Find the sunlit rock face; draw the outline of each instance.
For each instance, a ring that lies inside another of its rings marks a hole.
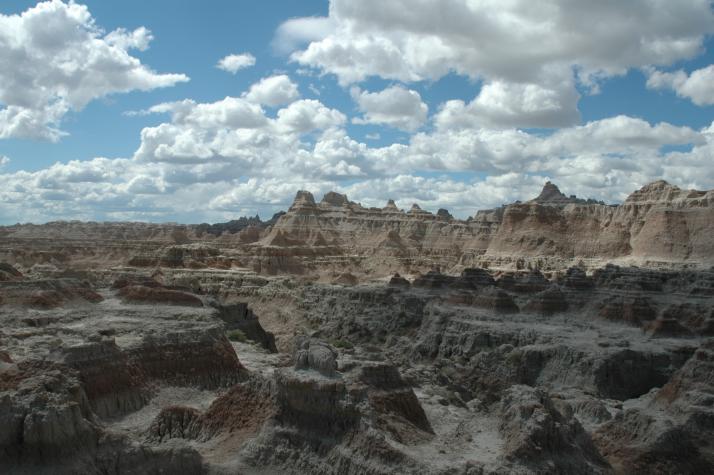
[[[564,195],[550,182],[536,199],[481,212],[468,221],[455,220],[445,209],[433,214],[415,205],[405,212],[392,201],[382,208],[367,208],[334,191],[317,201],[308,191],[299,191],[290,209],[266,222],[253,217],[212,225],[121,223],[59,223],[2,227],[0,255],[0,472],[7,473],[315,473],[320,474],[705,473],[714,472],[712,346],[714,331],[714,271],[711,267],[711,192],[685,191],[659,181],[634,192],[623,205],[611,206]]]
[[[70,259],[74,268],[122,265],[147,268],[214,269],[246,268],[266,275],[297,274],[331,280],[346,272],[361,280],[364,276],[425,273],[433,269],[455,272],[467,267],[487,267],[491,269],[561,271],[574,266],[592,270],[608,263],[654,267],[692,266],[705,267],[714,264],[714,245],[710,237],[714,220],[714,191],[683,190],[659,180],[633,193],[619,206],[563,195],[555,184],[548,182],[534,200],[505,205],[497,209],[477,211],[469,220],[454,219],[445,208],[433,214],[415,204],[408,210],[400,210],[392,199],[383,208],[367,208],[336,192],[327,192],[318,203],[310,191],[298,191],[290,208],[263,222],[256,216],[213,225],[55,222],[44,225],[19,225],[2,228],[2,241],[10,244],[0,249],[0,258],[20,272],[34,267],[53,269],[65,267]],[[1,270],[0,279],[9,280],[13,274]]]

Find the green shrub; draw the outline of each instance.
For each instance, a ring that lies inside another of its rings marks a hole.
[[[340,339],[334,339],[336,340],[331,340],[330,343],[336,348],[348,349],[352,349],[354,347],[352,343],[348,341]]]
[[[246,342],[247,338],[243,331],[239,330],[240,329],[236,329],[234,330],[228,331],[226,335],[229,340],[233,341],[242,342]]]
[[[506,358],[509,363],[513,365],[518,366],[520,365],[522,361],[523,355],[522,351],[518,349],[514,349],[508,354]]]

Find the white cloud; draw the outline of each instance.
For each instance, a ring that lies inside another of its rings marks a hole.
[[[416,134],[408,144],[374,148],[351,138],[339,126],[345,117],[315,101],[300,100],[281,110],[274,119],[266,116],[264,124],[258,127],[231,128],[231,120],[197,119],[198,112],[227,107],[232,101],[203,104],[188,102],[163,107],[172,113],[172,121],[143,129],[141,146],[133,159],[97,159],[59,164],[34,172],[0,173],[4,186],[0,193],[0,214],[8,220],[21,219],[39,221],[58,218],[182,220],[189,222],[228,219],[238,212],[266,215],[288,206],[296,189],[308,189],[319,194],[332,189],[348,193],[350,198],[370,206],[382,206],[391,197],[403,208],[415,202],[432,211],[443,206],[462,218],[480,209],[535,196],[546,179],[554,180],[565,192],[612,202],[622,200],[630,191],[661,177],[685,187],[714,188],[714,173],[709,162],[714,151],[714,124],[699,131],[667,124],[650,124],[640,119],[620,116],[571,127],[543,136],[515,130],[439,130]],[[305,109],[312,111],[307,116],[324,116],[326,120],[311,125],[326,127],[310,143],[300,139],[306,127],[290,127],[286,117]],[[663,152],[664,145],[691,145],[691,152]],[[490,176],[465,180],[463,172],[484,172]]]
[[[427,0],[359,1],[331,0],[328,18],[293,19],[278,28],[276,38],[293,37],[302,40],[283,43],[294,48],[291,59],[302,66],[334,74],[342,86],[361,82],[372,76],[405,82],[434,81],[452,72],[483,82],[483,89],[470,104],[455,102],[450,104],[443,119],[457,123],[491,127],[557,127],[575,124],[579,120],[577,83],[593,93],[598,92],[600,82],[634,68],[668,65],[701,53],[705,36],[714,32],[714,14],[710,1],[666,2],[659,0],[639,0],[635,2],[594,2],[587,0],[545,0],[535,4],[530,0],[496,1],[446,0],[438,2]],[[309,21],[326,25],[314,39],[299,33],[309,31]],[[701,98],[706,92],[703,75],[696,88]],[[294,36],[285,33],[294,29],[298,31]]]
[[[706,67],[696,70],[689,74],[681,70],[673,72],[650,71],[647,83],[647,87],[653,89],[672,89],[678,96],[689,99],[696,105],[703,106],[714,105],[714,65],[710,65]]]
[[[401,207],[409,207],[413,201],[432,211],[443,206],[462,218],[480,209],[534,196],[547,178],[556,181],[564,192],[611,201],[623,200],[626,194],[648,182],[662,178],[684,187],[714,188],[711,157],[714,152],[714,124],[701,130],[664,123],[654,124],[629,116],[616,116],[546,133],[531,133],[508,126],[503,116],[489,114],[488,101],[476,99],[468,104],[448,103],[421,132],[415,133],[405,142],[379,147],[355,140],[345,131],[346,115],[314,99],[296,99],[276,110],[267,109],[245,95],[204,103],[188,100],[158,104],[141,113],[166,114],[162,123],[142,129],[141,142],[132,158],[100,158],[56,164],[35,172],[0,173],[0,215],[3,219],[43,221],[57,218],[174,220],[192,222],[224,220],[235,217],[235,213],[268,215],[289,205],[296,189],[309,189],[318,194],[335,189],[368,206],[383,206],[388,198],[396,199]],[[367,97],[362,118],[409,127],[409,117],[416,116],[414,124],[423,124],[419,97],[400,85],[373,94],[355,90],[356,99]],[[392,107],[394,114],[379,109],[379,103],[402,103],[391,95],[405,96],[410,107]],[[464,178],[485,173],[487,178]],[[518,104],[523,110],[530,99]],[[674,146],[683,151],[667,152]]]
[[[531,82],[542,75],[543,68],[570,66],[578,67],[580,78],[587,79],[604,75],[621,74],[629,68],[655,64],[670,64],[677,60],[690,57],[699,52],[705,35],[714,31],[714,15],[709,1],[665,2],[657,0],[642,0],[632,3],[594,3],[587,0],[545,0],[536,4],[526,0],[516,0],[507,2],[458,0],[435,2],[427,0],[394,0],[387,3],[376,0],[331,0],[328,21],[332,22],[331,31],[321,39],[313,40],[306,49],[293,53],[293,59],[304,65],[313,66],[337,75],[343,83],[359,81],[371,75],[404,81],[438,78],[451,71],[477,78],[485,77],[513,82]]]
[[[577,107],[579,96],[573,84],[572,76],[562,73],[560,82],[555,74],[551,81],[544,81],[545,85],[534,83],[512,83],[496,80],[485,83],[476,97],[468,104],[460,100],[452,100],[445,102],[436,117],[436,125],[441,128],[456,129],[485,127],[496,128],[531,127],[552,128],[573,125],[579,122],[580,117]]]
[[[254,66],[256,62],[256,58],[250,53],[244,53],[240,54],[233,54],[225,56],[217,63],[216,67],[225,71],[236,74],[238,70]]]
[[[72,2],[66,3],[58,0],[39,3],[18,15],[0,15],[0,87],[0,138],[36,138],[58,141],[65,133],[59,128],[62,118],[70,111],[79,111],[93,100],[110,94],[139,90],[145,91],[187,81],[188,77],[182,74],[157,74],[128,53],[132,49],[145,50],[153,37],[146,28],[141,27],[131,32],[120,28],[105,35],[96,24],[87,7]]]
[[[332,127],[337,127],[343,125],[346,121],[345,115],[334,109],[329,109],[317,100],[310,99],[295,101],[287,107],[278,111],[277,118],[277,125],[282,128],[290,132],[303,133],[318,129],[326,129]]]
[[[286,54],[291,52],[308,42],[320,40],[324,38],[333,31],[334,27],[331,19],[322,17],[306,17],[302,18],[294,18],[286,21],[279,26],[272,42],[273,47],[278,53]]]
[[[7,156],[1,155],[0,156],[0,169],[1,169],[11,161]]]
[[[337,136],[344,137],[344,132],[328,135],[324,131],[341,127],[346,121],[344,114],[313,99],[298,100],[277,111],[275,118],[269,117],[260,106],[243,98],[228,97],[213,103],[197,103],[190,100],[162,104],[149,108],[150,113],[171,113],[171,121],[142,129],[140,146],[134,156],[135,160],[146,163],[163,163],[182,170],[181,174],[175,173],[173,178],[167,180],[179,179],[191,182],[209,179],[223,180],[247,175],[265,177],[319,176],[349,173],[356,175],[364,174],[359,165],[345,160],[358,160],[356,156],[346,157],[321,153]],[[303,135],[318,133],[314,145],[302,140]],[[318,162],[311,161],[316,154],[320,156]]]
[[[268,106],[274,107],[289,103],[299,98],[300,95],[296,84],[290,80],[288,76],[283,74],[264,78],[257,83],[253,84],[248,92],[243,96],[249,101]]]
[[[364,117],[352,119],[355,124],[382,124],[408,131],[414,131],[423,125],[427,119],[428,108],[417,91],[407,89],[399,85],[389,87],[381,91],[372,93],[355,88],[350,91]]]
[[[144,27],[140,27],[133,31],[128,31],[124,28],[120,28],[107,34],[104,39],[107,43],[122,50],[137,49],[140,51],[144,51],[148,49],[150,43],[154,38],[150,31]]]

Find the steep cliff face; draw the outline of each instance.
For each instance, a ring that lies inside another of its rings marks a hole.
[[[512,264],[521,259],[556,259],[567,263],[577,259],[610,260],[624,259],[640,263],[652,261],[665,263],[686,262],[710,264],[714,255],[714,241],[710,237],[714,229],[714,191],[683,190],[659,180],[633,193],[622,205],[610,206],[600,202],[564,196],[556,186],[548,181],[539,196],[528,202],[511,204],[495,210],[479,211],[473,219],[461,221],[446,217],[445,213],[434,215],[415,206],[407,212],[397,209],[392,201],[383,208],[366,208],[350,201],[343,195],[330,193],[318,204],[308,192],[299,192],[291,209],[275,223],[268,236],[256,245],[263,247],[290,247],[298,250],[301,246],[338,248],[331,254],[374,255],[412,261],[417,267],[425,257],[435,265],[448,267],[460,261],[464,264]]]
[[[654,266],[686,264],[706,267],[714,263],[714,191],[684,190],[659,180],[636,191],[619,206],[564,195],[553,183],[547,183],[538,197],[526,202],[518,202],[495,209],[479,211],[469,220],[455,220],[445,209],[433,214],[414,205],[408,210],[400,210],[391,199],[384,208],[367,208],[336,192],[328,192],[319,203],[309,191],[299,191],[288,211],[265,222],[253,218],[233,227],[170,224],[57,222],[44,225],[17,225],[0,229],[0,259],[14,265],[23,273],[37,265],[57,269],[120,265],[137,267],[218,268],[246,267],[262,274],[293,274],[320,275],[328,272],[383,276],[395,272],[414,273],[436,268],[457,270],[462,267],[520,268],[530,266],[550,270],[563,270],[582,261],[586,266],[597,267],[609,262]]]

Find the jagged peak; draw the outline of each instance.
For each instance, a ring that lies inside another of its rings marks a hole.
[[[316,205],[314,197],[311,192],[304,190],[299,190],[296,194],[292,207],[299,206],[312,205]]]
[[[437,211],[436,215],[441,219],[448,220],[446,221],[453,219],[453,217],[450,212],[447,209],[441,208]]]
[[[567,196],[561,192],[557,185],[548,180],[544,185],[539,195],[532,201],[540,203],[547,202],[557,202],[561,201],[568,200]]]
[[[638,190],[630,194],[625,201],[628,202],[651,201],[655,201],[669,199],[682,190],[678,187],[664,180],[657,180],[647,184]]]
[[[323,197],[321,203],[330,204],[328,205],[339,207],[350,203],[347,197],[347,195],[338,193],[333,191],[328,191]]]
[[[543,205],[564,206],[570,204],[604,204],[603,202],[590,199],[581,199],[574,195],[568,196],[561,192],[557,185],[547,180],[539,196],[531,200],[527,203],[534,203]]]
[[[399,210],[394,200],[393,199],[389,199],[386,205],[383,209],[385,211],[399,211]]]

